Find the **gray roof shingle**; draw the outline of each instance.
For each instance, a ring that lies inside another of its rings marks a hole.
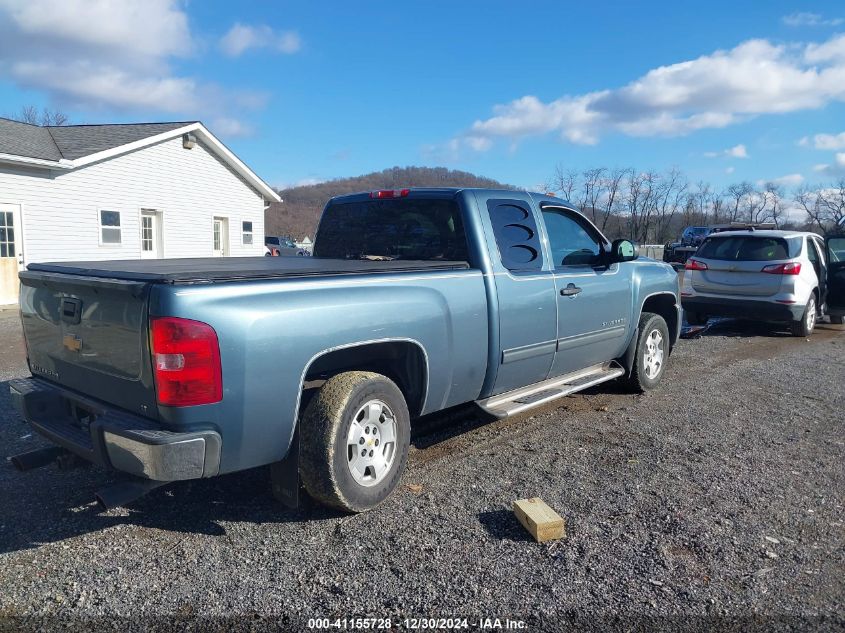
[[[57,161],[61,159],[73,160],[153,136],[194,123],[193,121],[183,122],[124,124],[82,125],[40,127],[0,118],[0,153]]]
[[[43,127],[0,118],[0,153],[39,159],[58,161],[63,157],[48,129]]]

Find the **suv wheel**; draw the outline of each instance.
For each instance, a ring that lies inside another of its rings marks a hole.
[[[830,320],[831,324],[842,325],[845,320],[844,316],[832,316],[834,315],[830,316]]]
[[[668,360],[670,340],[667,324],[663,318],[657,314],[644,312],[640,318],[638,329],[638,339],[632,371],[628,382],[632,388],[638,391],[644,391],[655,388],[661,380],[665,372],[665,367]]]
[[[811,294],[804,311],[802,318],[798,321],[792,323],[792,335],[799,337],[806,337],[811,334],[815,326],[817,316],[816,311],[816,303],[815,294]]]
[[[300,471],[304,487],[311,496],[324,504],[348,512],[360,512],[373,508],[389,496],[398,483],[407,459],[410,436],[410,416],[402,393],[390,379],[378,373],[355,371],[340,374],[329,379],[307,406],[300,422]]]

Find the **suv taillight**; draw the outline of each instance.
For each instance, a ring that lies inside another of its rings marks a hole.
[[[708,266],[706,263],[693,259],[688,259],[685,265],[685,270],[700,270],[698,271],[708,270]]]
[[[801,270],[801,262],[789,262],[782,264],[775,264],[764,266],[761,270],[761,272],[772,274],[791,275],[799,275]]]
[[[210,325],[196,321],[173,317],[155,317],[150,320],[151,349],[158,404],[169,406],[190,406],[214,403],[222,400],[222,373],[218,339],[215,331]]]

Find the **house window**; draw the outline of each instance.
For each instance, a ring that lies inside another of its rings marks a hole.
[[[147,252],[152,252],[154,249],[154,227],[153,225],[154,219],[152,215],[142,214],[141,219],[142,226],[141,227],[141,239],[142,251]]]
[[[242,224],[243,241],[241,242],[245,245],[253,245],[253,222],[244,221]]]
[[[100,241],[101,245],[106,245],[121,244],[122,240],[121,227],[121,212],[102,209],[99,211],[100,231]]]
[[[15,257],[15,245],[13,215],[11,212],[6,212],[0,211],[0,257]]]

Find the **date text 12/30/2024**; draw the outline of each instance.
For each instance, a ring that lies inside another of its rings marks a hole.
[[[382,618],[310,618],[307,623],[308,629],[317,630],[390,630],[394,629],[421,630],[527,630],[527,623],[521,620],[505,618],[480,618],[476,619],[462,618],[404,618],[400,619]]]

